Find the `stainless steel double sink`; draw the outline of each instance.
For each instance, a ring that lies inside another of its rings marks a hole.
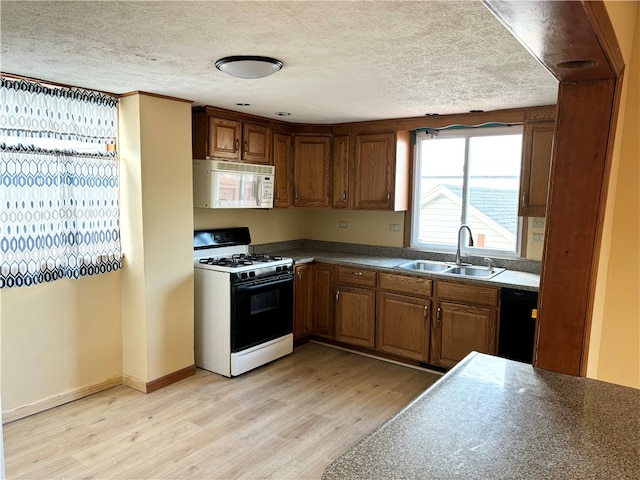
[[[414,260],[397,266],[397,268],[418,271],[430,272],[461,277],[468,277],[488,279],[493,277],[503,272],[505,268],[500,268],[485,266],[463,265],[459,266],[440,262],[424,260]]]

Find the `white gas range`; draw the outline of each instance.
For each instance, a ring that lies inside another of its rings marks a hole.
[[[247,227],[194,231],[195,351],[196,366],[228,377],[238,375],[293,352],[293,262],[291,258],[249,254],[250,235]]]

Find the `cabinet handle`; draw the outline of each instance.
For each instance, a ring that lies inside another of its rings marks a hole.
[[[248,141],[245,140],[243,143],[244,145],[244,153],[246,154],[248,151]]]
[[[345,201],[347,200],[347,194],[346,189],[344,192],[343,190],[342,200]]]
[[[390,204],[390,199],[391,193],[389,190],[387,193],[387,204]]]
[[[362,276],[362,272],[352,272],[353,275],[358,276]]]
[[[424,319],[427,319],[428,317],[428,305],[425,305],[424,308]]]
[[[301,273],[299,272],[297,272],[297,277],[299,281],[301,278]]]
[[[340,301],[339,300],[340,293],[341,292],[337,291],[335,296],[336,300],[336,303]]]
[[[236,138],[235,143],[235,147],[234,152],[240,151],[239,150],[239,140],[240,139]]]
[[[294,189],[294,200],[298,200],[298,189]]]
[[[441,317],[441,311],[442,311],[441,307],[438,307],[437,309],[437,313],[436,317],[437,319],[437,323],[438,327],[440,325]]]
[[[522,196],[522,206],[525,207],[527,206],[527,199],[528,195],[527,192],[524,192]]]

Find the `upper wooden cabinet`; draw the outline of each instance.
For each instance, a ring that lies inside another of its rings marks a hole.
[[[386,133],[356,134],[354,138],[355,143],[353,189],[354,193],[353,207],[357,209],[398,210],[406,210],[408,206],[409,146],[409,132],[388,132]]]
[[[330,167],[331,136],[295,135],[293,148],[294,178],[293,184],[294,194],[293,204],[297,207],[330,207]]]
[[[270,164],[269,151],[269,135],[268,122],[263,124],[249,120],[244,121],[238,113],[233,119],[221,116],[212,109],[208,107],[193,110],[193,125],[192,148],[194,158],[216,158],[253,163]]]
[[[274,194],[274,208],[287,208],[293,206],[293,157],[291,136],[287,134],[273,133],[273,145],[272,158],[275,169]]]
[[[534,110],[524,125],[522,165],[520,191],[519,216],[545,217],[551,163],[553,151],[553,141],[555,133],[555,123],[553,119],[554,111],[544,110],[536,114]]]
[[[332,191],[331,206],[334,208],[349,208],[351,201],[350,186],[349,182],[351,177],[349,172],[351,151],[350,146],[351,144],[349,135],[340,135],[333,138],[332,173]]]
[[[243,131],[241,144],[242,148],[241,156],[241,160],[252,163],[269,164],[269,138],[268,127],[265,125],[243,122],[242,131]]]

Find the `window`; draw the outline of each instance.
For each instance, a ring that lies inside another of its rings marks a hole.
[[[522,126],[501,126],[478,128],[454,128],[446,130],[418,132],[416,136],[414,203],[412,212],[412,247],[441,252],[454,252],[457,246],[459,227],[465,223],[471,228],[474,246],[469,248],[469,239],[466,230],[462,231],[462,254],[515,257],[520,255],[521,232],[521,220],[518,216],[518,205],[521,163]]]
[[[77,278],[116,270],[122,267],[119,229],[117,156],[108,145],[114,145],[117,127],[117,99],[109,95],[73,88],[63,88],[1,77],[0,130],[0,288],[28,286],[61,278]]]

